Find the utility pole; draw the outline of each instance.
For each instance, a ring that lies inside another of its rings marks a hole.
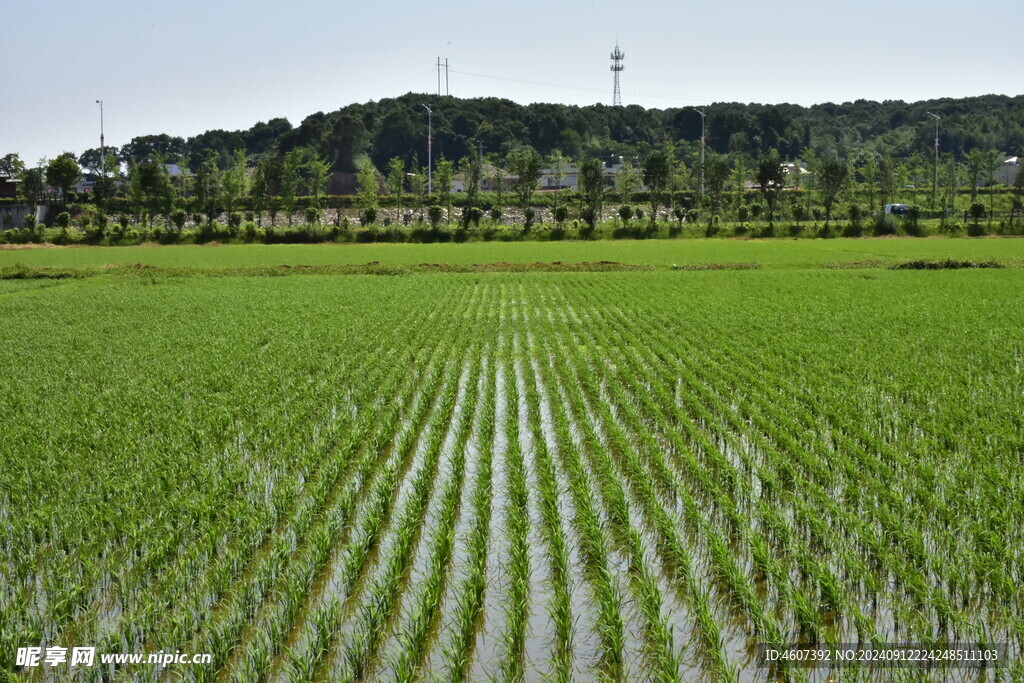
[[[701,196],[704,197],[705,193],[704,167],[705,151],[705,124],[706,116],[705,112],[695,108],[692,109],[701,116],[701,154],[700,158],[701,186]]]
[[[428,195],[432,194],[432,110],[425,104],[420,105],[428,111]]]
[[[440,58],[438,55],[437,60],[437,77],[438,85],[437,83],[438,93],[439,97],[441,93],[440,72],[441,66]]]
[[[101,175],[105,175],[105,146],[103,120],[103,100],[96,100],[96,103],[100,106],[101,140]]]
[[[938,179],[939,145],[939,128],[940,116],[931,112],[927,112],[925,113],[935,119],[935,140],[934,144],[935,150],[934,177],[932,199],[932,209],[935,210]]]
[[[446,57],[445,62],[445,92],[446,96],[450,96],[449,83],[449,71],[448,60]]]

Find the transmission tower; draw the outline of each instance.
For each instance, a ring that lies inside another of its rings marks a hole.
[[[619,74],[624,68],[622,61],[624,60],[625,54],[621,52],[617,44],[609,57],[613,60],[613,64],[610,68],[614,75],[613,105],[618,106],[622,105],[619,78]]]

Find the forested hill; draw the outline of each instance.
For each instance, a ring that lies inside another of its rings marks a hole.
[[[401,97],[347,106],[331,113],[313,113],[295,127],[281,117],[242,131],[211,130],[188,139],[159,135],[137,137],[120,149],[122,159],[146,160],[155,152],[187,159],[194,170],[211,149],[225,164],[235,149],[246,148],[250,159],[279,155],[303,146],[329,162],[334,170],[349,171],[368,156],[379,169],[395,156],[425,165],[428,116],[423,103],[433,110],[434,158],[460,159],[470,146],[482,145],[484,154],[504,155],[518,146],[529,145],[545,156],[557,148],[570,158],[644,156],[651,148],[673,143],[680,158],[690,156],[699,144],[702,117],[691,108],[647,109],[637,106],[537,104],[523,105],[499,98],[462,99],[410,93]],[[810,149],[818,156],[858,157],[875,154],[900,159],[934,153],[935,120],[925,112],[940,114],[940,150],[961,158],[973,149],[993,150],[1013,156],[1024,151],[1024,96],[985,96],[917,102],[860,100],[841,104],[822,104],[813,106],[716,103],[705,107],[708,150],[753,157],[773,147],[785,158],[804,157]]]

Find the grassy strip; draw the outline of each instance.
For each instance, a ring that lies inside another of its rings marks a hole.
[[[73,268],[65,267],[13,265],[0,268],[0,280],[69,279],[77,279],[109,275],[124,275],[144,277],[183,277],[194,276],[217,277],[278,277],[297,274],[306,275],[387,275],[394,276],[424,273],[491,273],[652,271],[654,266],[646,264],[631,264],[609,261],[568,263],[559,261],[550,262],[518,263],[499,262],[480,264],[425,263],[417,264],[385,264],[377,261],[360,264],[250,266],[244,267],[174,267],[143,264],[114,264]]]

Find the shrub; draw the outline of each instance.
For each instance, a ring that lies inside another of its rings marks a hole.
[[[185,210],[181,208],[172,210],[169,216],[171,222],[180,233],[183,228],[187,218],[187,214]]]
[[[633,208],[629,205],[624,204],[619,207],[618,214],[625,224],[633,217]]]
[[[443,215],[443,210],[441,206],[433,203],[428,209],[428,217],[432,227],[436,230],[438,225],[440,222]]]
[[[71,220],[70,214],[66,211],[65,211],[58,214],[55,220],[56,225],[61,228],[65,229],[69,227]]]
[[[360,222],[363,227],[369,226],[375,223],[377,218],[377,209],[371,206],[363,209],[360,213]]]
[[[496,223],[501,220],[503,214],[502,210],[500,206],[494,206],[489,210],[489,215],[492,221]]]

